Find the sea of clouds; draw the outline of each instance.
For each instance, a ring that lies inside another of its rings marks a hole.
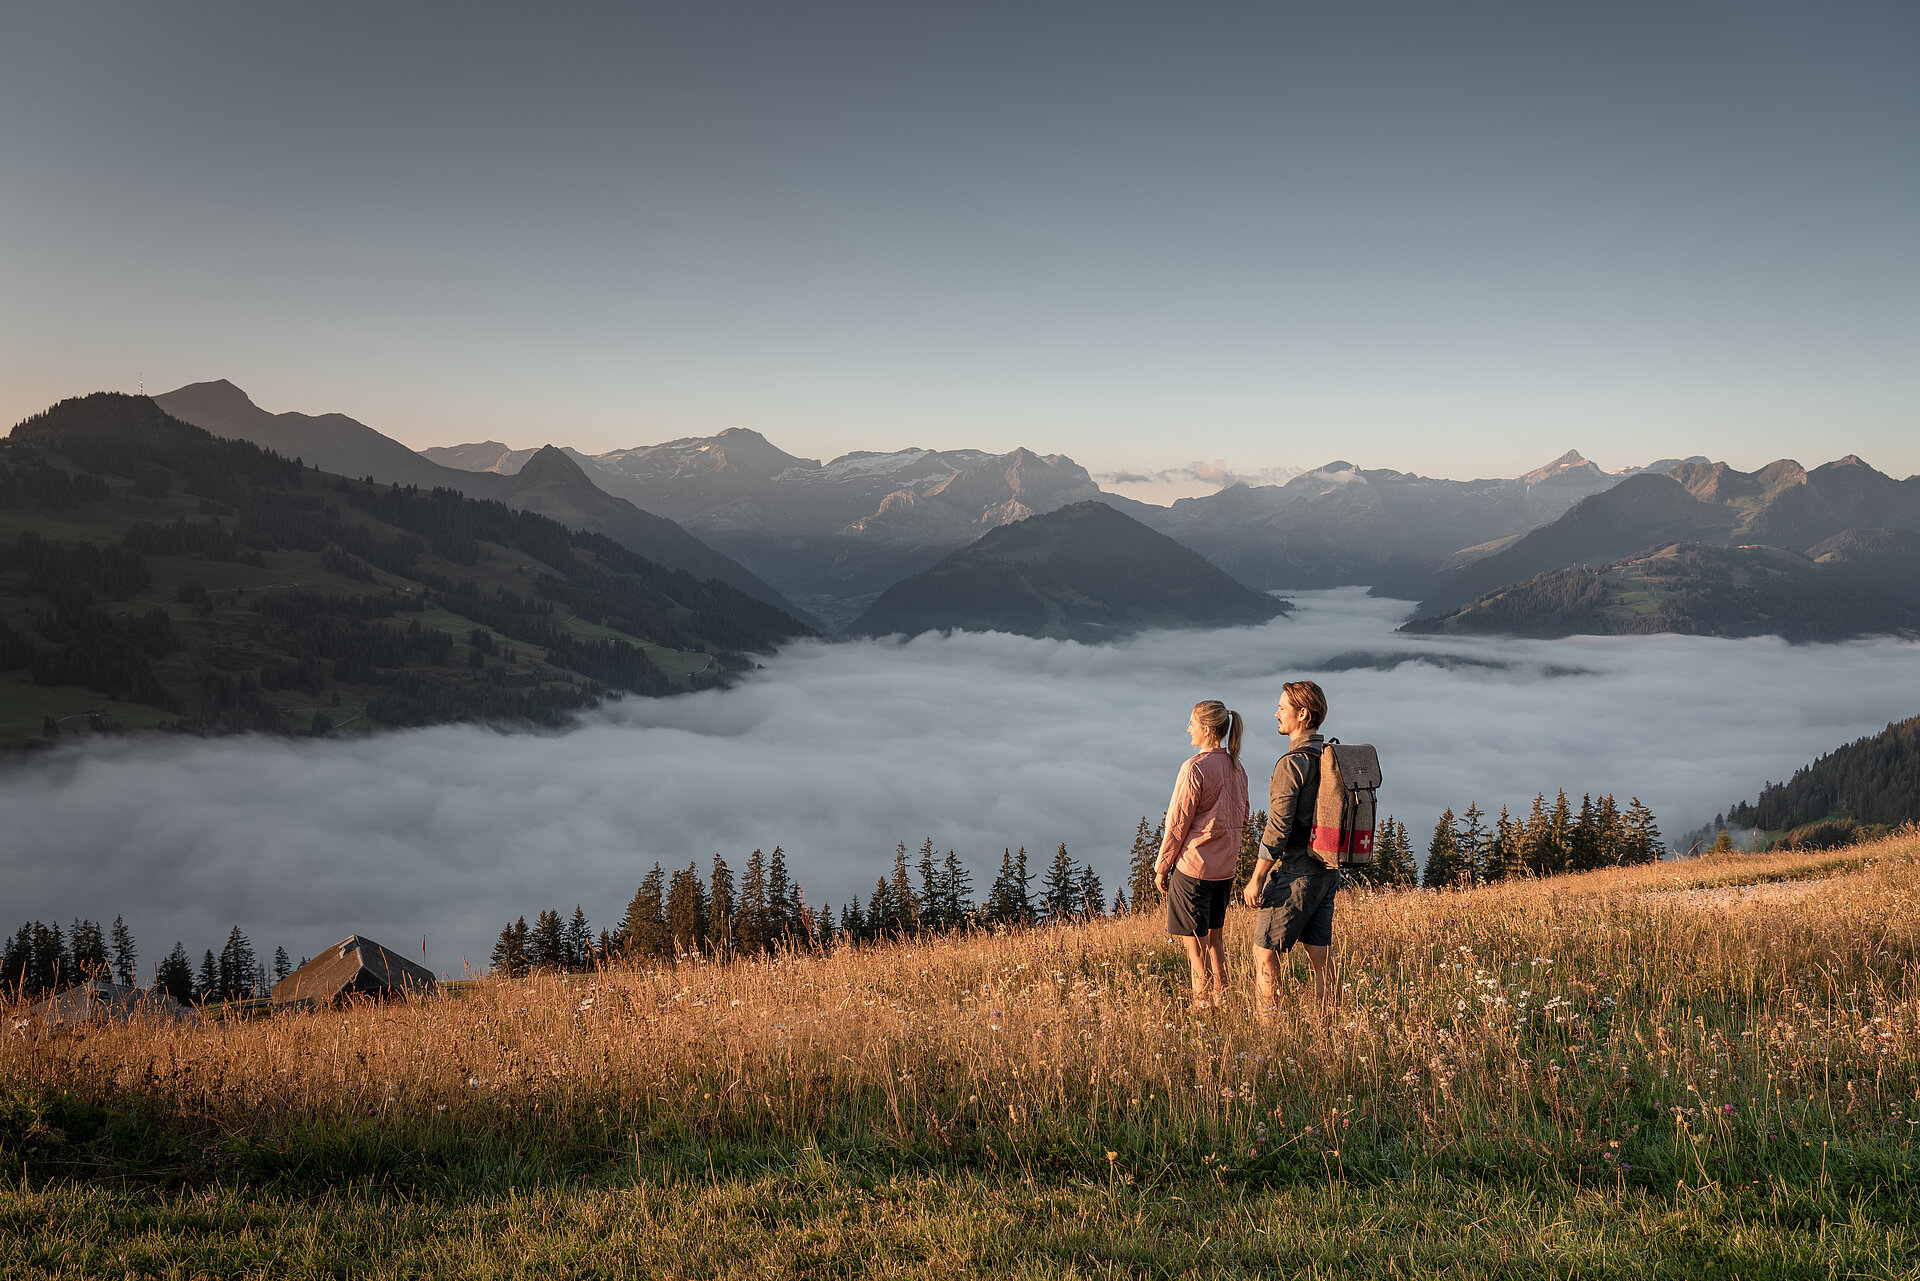
[[[140,942],[143,975],[180,939],[196,959],[238,923],[264,957],[281,944],[296,960],[356,932],[418,957],[445,974],[482,965],[503,922],[582,904],[595,929],[614,924],[651,863],[706,870],[717,851],[738,871],[752,849],[782,846],[811,903],[868,895],[899,842],[958,852],[983,898],[1004,848],[1025,845],[1038,868],[1061,842],[1115,887],[1138,819],[1164,809],[1194,701],[1220,696],[1250,721],[1243,756],[1257,807],[1280,746],[1271,717],[1282,682],[1305,675],[1322,682],[1332,703],[1329,733],[1379,746],[1386,778],[1381,807],[1405,821],[1421,849],[1442,807],[1525,808],[1537,791],[1640,796],[1675,837],[1830,749],[1920,710],[1920,644],[1891,638],[1822,646],[1680,637],[1526,640],[1398,636],[1409,606],[1347,589],[1296,595],[1297,613],[1256,628],[1153,633],[1102,647],[987,633],[789,646],[731,690],[613,704],[564,733],[521,734],[458,726],[323,741],[132,739],[65,748],[0,773],[0,924],[124,916]]]

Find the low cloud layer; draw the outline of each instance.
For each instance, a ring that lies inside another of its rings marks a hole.
[[[1442,806],[1524,807],[1538,790],[1640,795],[1674,836],[1828,750],[1920,709],[1920,645],[1895,639],[1812,647],[1696,638],[1593,638],[1562,642],[1400,637],[1392,631],[1408,607],[1346,590],[1299,595],[1297,614],[1256,628],[1148,635],[1111,647],[983,634],[791,647],[733,690],[617,704],[562,735],[515,735],[457,726],[343,741],[133,740],[72,749],[0,773],[0,923],[124,915],[139,939],[143,974],[180,938],[196,958],[239,923],[264,955],[283,944],[296,959],[356,931],[427,960],[439,972],[482,965],[502,922],[581,903],[596,929],[614,924],[650,864],[706,869],[716,850],[738,871],[751,849],[782,845],[811,902],[867,895],[900,841],[957,851],[983,897],[1004,847],[1025,845],[1041,864],[1062,841],[1114,886],[1139,817],[1159,813],[1187,746],[1183,729],[1193,701],[1220,696],[1250,719],[1244,755],[1257,805],[1280,745],[1271,718],[1281,682],[1304,673],[1322,681],[1332,702],[1329,732],[1380,746],[1387,781],[1381,799],[1422,846]]]
[[[1109,492],[1158,505],[1168,505],[1181,498],[1208,496],[1234,484],[1254,486],[1280,485],[1303,473],[1303,468],[1281,466],[1249,470],[1233,470],[1222,459],[1210,462],[1196,461],[1182,467],[1143,472],[1121,471],[1094,474],[1094,480]]]

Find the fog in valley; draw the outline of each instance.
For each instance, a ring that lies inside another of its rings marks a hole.
[[[1111,647],[976,634],[788,647],[732,690],[614,704],[566,733],[533,735],[457,726],[334,741],[130,739],[71,747],[0,772],[0,924],[124,916],[139,940],[142,975],[180,939],[196,959],[238,923],[263,957],[282,945],[296,959],[356,932],[418,957],[443,974],[482,967],[503,922],[582,904],[595,930],[613,926],[652,862],[707,871],[716,850],[739,872],[752,849],[781,846],[811,905],[867,896],[900,842],[956,850],[983,898],[1005,847],[1026,846],[1037,872],[1060,843],[1095,866],[1112,895],[1139,817],[1159,815],[1188,746],[1183,730],[1193,701],[1220,696],[1250,719],[1244,757],[1257,807],[1280,746],[1271,718],[1282,681],[1310,675],[1329,691],[1329,733],[1379,746],[1386,776],[1381,808],[1405,822],[1421,851],[1442,806],[1525,807],[1540,790],[1639,795],[1671,839],[1832,748],[1920,709],[1920,643],[1886,639],[1827,646],[1677,637],[1533,641],[1396,636],[1409,606],[1347,590],[1297,594],[1298,612],[1258,628],[1149,634]]]

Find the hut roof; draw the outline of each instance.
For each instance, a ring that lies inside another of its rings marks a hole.
[[[166,1022],[179,1022],[195,1017],[194,1012],[180,1005],[164,992],[123,986],[104,979],[94,979],[42,999],[30,1007],[25,1018],[16,1022],[17,1029],[33,1023],[44,1027],[64,1026],[94,1022],[151,1019]]]
[[[354,935],[329,948],[273,986],[272,999],[276,1005],[298,1002],[326,1003],[350,994],[435,990],[436,978],[429,970],[397,954],[374,941]]]

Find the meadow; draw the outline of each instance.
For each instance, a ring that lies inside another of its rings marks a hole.
[[[1336,929],[1342,964],[1338,1002],[1316,1008],[1301,969],[1277,1022],[1262,1024],[1243,995],[1206,1014],[1187,1011],[1183,969],[1154,916],[717,965],[691,955],[674,966],[475,983],[423,1000],[170,1028],[133,1025],[5,1036],[0,1050],[0,1272],[10,1277],[744,1275],[1875,1276],[1920,1276],[1914,1137],[1920,1106],[1920,830],[1819,854],[1728,855],[1455,891],[1368,891],[1343,895]],[[1236,984],[1245,988],[1248,915],[1231,923]]]

